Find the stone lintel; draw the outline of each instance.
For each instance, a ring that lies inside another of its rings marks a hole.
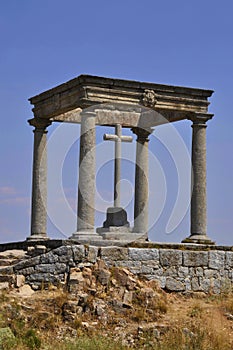
[[[34,106],[33,110],[35,117],[44,118],[55,118],[55,117],[78,108],[84,109],[99,104],[106,104],[118,102],[118,103],[132,105],[141,105],[159,111],[180,111],[182,115],[181,119],[184,119],[183,114],[190,112],[207,113],[209,103],[208,98],[212,95],[213,91],[209,90],[175,86],[134,81],[108,78],[86,75],[82,75],[78,77],[29,99],[30,103]]]
[[[213,118],[214,114],[206,113],[205,114],[193,113],[194,114],[190,114],[189,118],[187,118],[193,122],[193,125],[203,125],[203,126],[205,125],[207,121],[211,120]]]

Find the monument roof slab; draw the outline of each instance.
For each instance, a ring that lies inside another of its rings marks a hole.
[[[162,114],[170,121],[179,120],[189,118],[192,113],[208,113],[208,107],[209,103],[208,98],[212,95],[213,91],[204,89],[185,87],[167,85],[144,82],[100,77],[88,75],[80,75],[80,76],[67,82],[42,93],[29,99],[30,103],[34,106],[33,111],[35,118],[42,118],[67,121],[72,121],[72,115],[76,117],[76,122],[79,122],[79,111],[85,108],[94,108],[107,109],[105,106],[118,105],[120,110],[124,109],[129,112],[130,108],[140,106],[143,112],[148,108]],[[113,124],[110,119],[106,122],[106,112],[104,124]],[[98,124],[102,124],[101,116],[99,117]],[[130,112],[137,113],[137,110]]]

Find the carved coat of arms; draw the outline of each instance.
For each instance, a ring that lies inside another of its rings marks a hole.
[[[157,102],[156,95],[154,91],[152,90],[146,89],[143,94],[142,101],[144,106],[148,107],[153,108]]]

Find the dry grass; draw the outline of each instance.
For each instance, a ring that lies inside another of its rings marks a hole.
[[[36,292],[33,296],[23,299],[12,293],[0,293],[0,328],[9,327],[16,338],[6,340],[2,344],[2,350],[33,350],[39,349],[50,350],[121,350],[132,349],[175,350],[233,350],[233,308],[233,295],[231,291],[225,292],[218,296],[206,296],[202,295],[186,296],[175,294],[156,293],[156,297],[144,296],[151,291],[146,289],[134,294],[132,307],[122,314],[115,313],[110,309],[105,311],[110,314],[108,319],[102,320],[93,314],[92,310],[69,322],[64,322],[62,315],[62,306],[68,300],[69,295],[61,290]],[[134,342],[122,345],[122,333],[134,337]],[[145,331],[139,337],[137,328],[142,325],[147,327]],[[83,325],[83,320],[93,326],[88,328]],[[107,297],[106,293],[103,298]]]

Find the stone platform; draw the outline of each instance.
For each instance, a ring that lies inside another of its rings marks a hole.
[[[89,245],[79,244],[70,240],[62,241],[52,241],[38,242],[23,242],[4,244],[0,245],[0,252],[8,251],[7,256],[11,257],[10,250],[22,250],[27,253],[21,254],[19,261],[10,259],[8,261],[9,266],[0,266],[0,288],[6,288],[16,283],[21,279],[25,279],[25,283],[29,285],[35,290],[49,287],[50,284],[66,286],[71,269],[75,267],[81,269],[91,266],[101,259],[108,267],[125,267],[134,274],[149,280],[153,279],[159,281],[161,288],[174,292],[194,292],[219,293],[232,287],[233,279],[233,247],[192,244],[180,244],[147,242],[141,243],[118,242],[109,240],[96,241]],[[3,254],[4,262],[6,254]]]

